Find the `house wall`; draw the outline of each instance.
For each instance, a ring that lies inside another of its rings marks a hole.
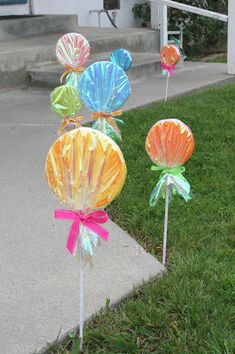
[[[90,10],[103,9],[103,0],[50,0],[33,0],[33,4],[34,14],[78,14],[78,21],[80,26],[98,26],[98,15],[95,13],[88,14]],[[120,5],[120,10],[117,10],[116,23],[118,27],[122,28],[135,27],[139,27],[140,23],[134,19],[133,14],[131,10],[133,6],[136,2],[142,2],[145,0],[121,0]],[[102,13],[101,16],[101,25],[104,27],[112,27],[112,26],[107,18],[106,14]]]
[[[30,9],[29,2],[23,3],[23,2],[20,4],[14,4],[8,5],[10,4],[2,5],[0,2],[0,16],[17,15],[27,15],[30,13]],[[7,1],[6,3],[8,3]]]

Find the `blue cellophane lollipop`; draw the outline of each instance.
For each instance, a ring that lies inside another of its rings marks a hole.
[[[116,64],[121,67],[124,71],[128,71],[131,68],[132,64],[132,57],[129,51],[128,50],[119,48],[112,52],[110,57],[110,61]]]
[[[95,121],[92,127],[115,139],[117,138],[121,139],[121,135],[117,123],[123,121],[115,118],[122,114],[121,107],[129,97],[131,90],[130,83],[126,74],[122,68],[115,64],[110,62],[103,61],[101,62],[97,62],[89,66],[83,73],[78,84],[78,89],[80,97],[86,106],[93,112],[92,117]]]

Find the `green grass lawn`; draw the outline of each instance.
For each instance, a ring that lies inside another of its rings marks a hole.
[[[220,54],[220,55],[213,57],[209,59],[208,58],[208,62],[223,63],[227,63],[227,54]]]
[[[152,164],[144,148],[145,138],[152,125],[158,120],[164,118],[178,118],[191,127],[195,138],[195,152],[187,164],[185,175],[191,185],[193,196],[192,201],[186,203],[178,196],[170,203],[168,247],[168,272],[161,278],[138,288],[116,308],[106,309],[85,327],[85,353],[102,353],[109,354],[118,353],[201,354],[235,354],[235,338],[232,326],[235,324],[235,299],[234,220],[235,208],[234,177],[235,165],[234,161],[235,123],[235,83],[219,88],[213,89],[182,98],[125,113],[122,150],[126,159],[128,174],[125,187],[121,195],[108,209],[110,216],[147,250],[161,259],[160,251],[163,234],[164,200],[155,208],[149,207],[149,196],[157,181],[159,174],[150,170]],[[60,346],[51,349],[51,353],[69,353],[73,339]]]

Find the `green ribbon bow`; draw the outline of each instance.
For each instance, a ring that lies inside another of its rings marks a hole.
[[[158,182],[151,194],[150,199],[150,206],[156,206],[157,202],[160,197],[165,198],[166,187],[169,186],[170,188],[170,199],[173,195],[177,194],[181,195],[185,201],[191,200],[190,191],[190,184],[182,174],[185,170],[185,167],[181,166],[176,167],[172,168],[160,166],[155,166],[155,165],[151,167],[151,170],[156,171],[161,171],[160,177]]]
[[[183,56],[183,59],[187,59],[185,58],[187,57],[185,52],[181,44],[181,41],[176,38],[172,36],[172,40],[173,39],[175,43],[178,47],[182,56]]]

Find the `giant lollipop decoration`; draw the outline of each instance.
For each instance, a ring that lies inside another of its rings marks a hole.
[[[185,201],[191,200],[190,193],[190,185],[183,175],[185,168],[183,164],[189,159],[193,152],[194,148],[194,138],[190,128],[178,119],[167,119],[158,121],[150,130],[147,136],[145,146],[148,154],[155,165],[150,168],[154,171],[159,171],[161,172],[159,180],[150,197],[150,205],[155,206],[159,198],[161,197],[165,198],[165,211],[164,230],[163,253],[163,266],[166,262],[167,229],[168,223],[168,214],[169,198],[176,194],[181,195]]]
[[[82,127],[79,129],[72,130],[60,136],[51,147],[48,154],[46,162],[46,177],[50,187],[60,201],[69,207],[71,210],[55,210],[55,218],[72,220],[72,222],[67,243],[67,249],[74,256],[78,255],[80,263],[80,348],[82,352],[83,344],[83,285],[84,267],[87,262],[91,262],[94,252],[94,247],[96,247],[100,238],[108,240],[108,232],[99,225],[105,223],[108,219],[107,213],[102,209],[115,199],[121,191],[125,181],[126,173],[126,165],[121,151],[116,143],[111,139],[102,133],[94,129]]]
[[[74,82],[79,79],[79,77],[84,70],[90,55],[90,47],[89,43],[85,37],[78,33],[67,33],[60,38],[57,43],[56,48],[56,56],[59,62],[63,65],[66,70],[61,77],[61,83],[65,76],[69,75],[67,79],[67,83],[70,79]]]
[[[97,62],[89,66],[83,73],[79,81],[78,88],[79,94],[84,104],[93,112],[92,117],[95,121],[93,128],[97,129],[110,136],[115,139],[116,138],[122,139],[117,123],[121,121],[116,118],[122,114],[120,107],[122,106],[129,96],[131,91],[130,83],[127,76],[121,67],[113,63],[104,61],[102,62]]]
[[[168,44],[161,49],[160,58],[161,56],[161,67],[164,75],[167,75],[166,89],[165,98],[165,102],[167,101],[168,93],[169,80],[172,75],[174,74],[174,70],[176,67],[175,65],[179,62],[181,55],[180,57],[180,52],[179,48],[175,45],[170,45]]]
[[[75,126],[80,127],[80,122],[83,118],[83,116],[79,116],[78,113],[81,108],[81,101],[76,88],[72,86],[68,85],[61,85],[53,90],[50,96],[50,100],[51,106],[52,111],[58,115],[63,118],[59,129],[57,133],[59,136],[66,127],[72,124]]]
[[[58,87],[54,89],[50,96],[51,102],[51,110],[63,118],[61,125],[58,131],[58,135],[60,135],[66,127],[72,124],[75,126],[80,126],[80,121],[84,118],[77,115],[81,107],[81,102],[77,90],[77,86],[81,73],[82,73],[90,55],[90,47],[88,41],[81,34],[75,33],[67,33],[58,40],[56,47],[56,56],[59,62],[63,65],[66,70],[62,75],[60,81],[62,82],[64,77],[66,77],[66,84]]]
[[[122,68],[125,72],[129,70],[131,68],[132,64],[132,57],[129,51],[128,50],[119,48],[119,49],[114,50],[111,54],[110,59],[110,61],[116,64]]]

